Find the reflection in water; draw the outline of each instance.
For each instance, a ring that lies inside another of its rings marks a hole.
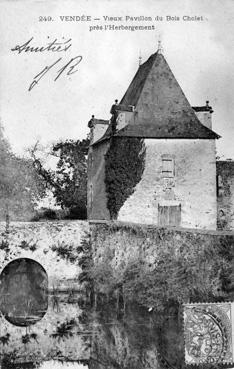
[[[6,360],[4,360],[3,359],[1,368],[4,369],[37,369],[37,364],[32,362],[24,363],[17,363],[15,364],[9,361],[9,362]]]
[[[47,311],[44,317],[34,325],[27,327],[21,327],[10,324],[5,318],[0,316],[0,356],[6,366],[7,362],[13,363],[40,363],[51,360],[76,361],[81,359],[86,361],[89,357],[90,339],[90,332],[85,331],[83,326],[79,322],[79,318],[81,311],[77,303],[78,302],[68,303],[70,293],[61,293],[57,295],[58,306],[54,308],[53,302],[54,296],[49,296],[49,303]]]
[[[48,362],[44,362],[37,368],[42,369],[88,369],[88,366],[77,362],[68,362],[50,361],[46,361]]]
[[[114,310],[110,308],[100,314],[94,314],[91,320],[93,325],[93,336],[89,367],[89,369],[146,369],[169,368],[184,368],[183,349],[183,342],[182,323],[176,308],[172,308],[162,317],[140,310],[134,306],[128,308],[128,310],[122,318],[117,319]]]
[[[55,296],[50,296],[48,309],[44,318],[31,327],[17,327],[7,322],[3,317],[0,321],[0,351],[2,368],[7,369],[31,368],[46,369],[60,368],[89,369],[139,369],[176,368],[184,368],[183,339],[181,316],[176,307],[171,307],[163,317],[157,316],[152,312],[146,312],[135,307],[129,307],[121,316],[113,306],[105,306],[98,312],[85,308],[81,311],[77,302],[79,297],[74,295],[71,303],[70,293],[65,294],[59,293],[56,297],[56,307],[54,303]]]
[[[45,315],[48,305],[47,288],[48,290],[48,280],[47,273],[41,265],[33,260],[26,258],[19,258],[9,263],[3,270],[0,276],[0,310],[5,318],[11,323],[18,326],[28,326],[37,322]]]
[[[3,362],[1,368],[4,369],[88,369],[88,366],[77,362],[70,362],[56,361],[52,360],[54,361],[46,361],[40,364],[34,363],[35,362],[23,363],[14,363],[16,364]]]
[[[4,317],[0,317],[0,369],[106,369],[155,369],[160,368],[175,369],[186,368],[184,361],[184,344],[182,318],[182,314],[176,306],[168,307],[167,311],[160,315],[140,309],[135,306],[127,306],[125,311],[116,310],[116,306],[108,305],[103,306],[98,312],[87,307],[81,310],[78,303],[79,295],[75,294],[71,300],[71,292],[55,293],[49,297],[49,303],[47,311],[44,317],[34,325],[26,327],[12,325]]]

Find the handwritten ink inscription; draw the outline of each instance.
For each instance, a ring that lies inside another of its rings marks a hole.
[[[65,53],[71,48],[72,44],[72,38],[65,40],[63,36],[62,41],[60,41],[56,38],[51,41],[48,41],[45,45],[41,46],[37,46],[31,45],[34,39],[32,36],[28,41],[20,45],[16,45],[10,50],[19,54],[24,53],[35,53],[33,54],[40,53],[48,52],[57,53]],[[38,85],[40,80],[47,74],[60,64],[59,69],[56,69],[54,81],[56,81],[63,74],[70,76],[78,71],[77,66],[79,65],[83,58],[81,55],[76,55],[78,56],[73,57],[62,65],[63,58],[61,57],[51,64],[44,67],[38,74],[34,76],[32,81],[29,86],[28,91],[30,91],[37,85]],[[49,39],[49,35],[47,38]]]
[[[81,62],[82,58],[82,56],[77,56],[75,57],[70,59],[70,61],[57,71],[57,75],[54,79],[55,82],[62,74],[62,73],[66,71],[66,75],[71,75],[77,72],[76,66]],[[37,85],[40,80],[57,64],[63,59],[61,58],[59,58],[59,59],[49,66],[47,66],[40,72],[35,76],[31,84],[30,85],[28,90],[31,91],[33,87]]]

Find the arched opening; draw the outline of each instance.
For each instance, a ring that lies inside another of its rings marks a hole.
[[[7,264],[1,273],[0,278],[0,310],[7,321],[17,326],[28,326],[37,322],[45,315],[48,307],[48,277],[44,268],[37,262],[28,258],[19,258]]]

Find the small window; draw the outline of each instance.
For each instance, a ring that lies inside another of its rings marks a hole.
[[[168,178],[174,177],[174,160],[171,158],[162,158],[162,173],[163,177]]]
[[[93,184],[90,184],[90,204],[92,208],[93,202]]]
[[[223,185],[223,181],[221,175],[219,175],[215,178],[217,178],[217,195],[218,197],[223,195],[224,186]]]
[[[218,185],[219,187],[223,187],[223,183],[222,178],[219,174],[217,178],[218,180]]]

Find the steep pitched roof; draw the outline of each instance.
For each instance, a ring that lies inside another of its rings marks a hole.
[[[143,64],[139,68],[125,94],[120,102],[120,105],[127,106],[132,105],[136,107],[132,118],[129,124],[115,133],[116,136],[152,138],[179,138],[202,139],[215,139],[221,137],[213,131],[202,124],[197,117],[173,74],[164,57],[161,53],[156,52]],[[109,128],[101,140],[108,138],[112,134]]]

